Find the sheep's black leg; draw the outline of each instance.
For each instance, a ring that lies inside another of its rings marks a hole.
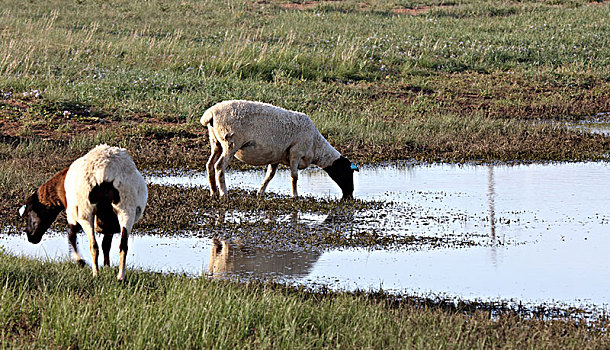
[[[69,223],[68,239],[73,251],[72,254],[75,261],[81,266],[85,266],[86,264],[78,252],[77,243],[77,234],[80,230],[81,229],[80,225],[76,224],[77,225],[70,225]]]
[[[104,233],[102,243],[102,248],[104,260],[103,263],[104,266],[110,266],[110,261],[109,254],[111,247],[113,237],[113,233]]]

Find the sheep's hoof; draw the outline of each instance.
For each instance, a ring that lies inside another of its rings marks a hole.
[[[87,265],[85,261],[82,259],[78,259],[80,260],[76,260],[76,263],[81,267],[85,267]]]

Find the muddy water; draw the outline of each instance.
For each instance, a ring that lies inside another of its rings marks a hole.
[[[391,202],[391,208],[353,220],[361,227],[409,234],[475,238],[475,244],[417,249],[327,249],[318,251],[302,248],[275,250],[269,247],[252,246],[236,238],[223,241],[185,236],[181,238],[135,235],[131,238],[128,262],[130,266],[159,271],[199,274],[269,277],[300,284],[324,284],[337,289],[383,289],[390,292],[445,296],[471,300],[511,300],[523,303],[604,307],[610,303],[610,262],[607,257],[610,246],[610,167],[604,163],[574,163],[565,164],[503,166],[462,166],[440,165],[424,166],[390,165],[379,167],[363,167],[356,177],[356,197]],[[47,235],[39,246],[30,245],[23,237],[1,235],[0,244],[16,253],[51,258],[68,256],[68,243],[64,235]],[[308,169],[300,173],[299,192],[303,195],[340,198],[340,192],[323,171]],[[174,176],[164,175],[147,176],[148,183],[207,186],[205,174],[192,173]],[[230,172],[227,180],[230,188],[257,189],[264,176],[264,170],[249,172]],[[287,170],[280,170],[267,190],[289,195],[290,181]],[[301,214],[295,219],[307,225],[315,225],[326,218]],[[118,247],[113,247],[114,265],[118,263]],[[79,246],[86,247],[86,237],[80,236]],[[235,214],[225,220],[235,220]]]

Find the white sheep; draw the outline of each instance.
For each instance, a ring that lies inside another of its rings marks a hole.
[[[349,160],[341,155],[320,133],[310,118],[305,114],[280,108],[266,103],[238,100],[231,100],[216,104],[205,111],[200,121],[208,130],[211,149],[211,154],[207,164],[208,178],[212,195],[217,195],[220,189],[220,196],[226,196],[225,170],[234,156],[238,159],[250,165],[268,165],[266,176],[258,192],[262,194],[273,177],[280,163],[290,166],[292,182],[292,196],[297,198],[298,169],[303,169],[312,164],[319,166],[339,185],[343,194],[343,199],[352,198],[354,189],[353,180],[353,172],[359,170]]]
[[[55,220],[60,212],[65,209],[69,228],[68,238],[73,250],[73,256],[77,262],[84,266],[76,245],[76,234],[82,228],[88,236],[92,261],[93,276],[98,275],[98,259],[99,251],[93,229],[103,232],[102,248],[104,256],[104,265],[109,265],[109,251],[114,233],[121,232],[119,272],[117,276],[118,280],[123,280],[125,272],[125,261],[128,248],[128,236],[134,224],[142,217],[148,197],[148,190],[144,179],[137,169],[132,159],[125,149],[103,145],[98,145],[83,156],[74,161],[69,167],[59,172],[34,192],[20,210],[20,215],[27,219],[26,233],[29,241],[34,244],[39,243],[43,235]]]

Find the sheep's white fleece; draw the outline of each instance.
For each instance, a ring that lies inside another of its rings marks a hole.
[[[120,194],[120,200],[118,204],[113,204],[121,226],[126,227],[131,230],[132,225],[140,219],[144,211],[148,196],[147,186],[144,179],[137,169],[134,162],[125,149],[110,146],[103,144],[96,147],[83,156],[74,161],[69,168],[64,183],[67,206],[66,210],[68,223],[74,225],[83,220],[92,220],[94,207],[89,203],[89,195],[93,187],[104,182],[111,182]]]
[[[288,149],[293,156],[297,154],[301,157],[298,168],[304,169],[312,163],[323,168],[330,166],[336,160],[340,158],[340,153],[323,137],[309,117],[303,113],[288,110],[265,103],[240,100],[231,100],[221,102],[209,108],[202,116],[200,122],[205,126],[212,122],[213,133],[220,142],[227,144],[229,149],[239,148],[235,155],[239,160],[252,165],[263,165],[277,163],[290,165]]]

